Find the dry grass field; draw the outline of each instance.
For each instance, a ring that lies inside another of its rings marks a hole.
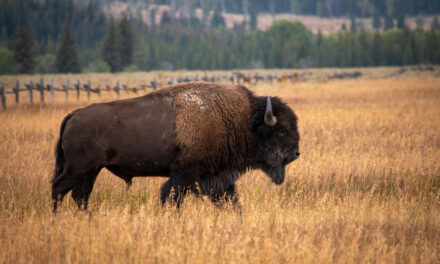
[[[26,103],[14,107],[12,95],[8,95],[8,111],[0,113],[0,263],[273,263],[440,263],[440,78],[433,75],[409,75],[396,78],[376,78],[357,80],[313,81],[272,86],[264,84],[252,88],[259,95],[275,95],[284,99],[297,113],[299,120],[301,157],[287,168],[286,183],[277,187],[259,171],[251,171],[238,180],[238,191],[243,207],[242,217],[232,209],[219,210],[206,199],[202,200],[190,196],[179,210],[161,207],[158,195],[163,178],[135,178],[132,188],[127,192],[123,181],[104,170],[99,175],[90,199],[91,216],[79,211],[70,196],[66,198],[55,218],[51,212],[49,180],[54,163],[53,152],[62,118],[71,110],[86,105],[87,101],[64,103],[64,95],[58,93],[55,105],[30,105]],[[114,97],[92,95],[92,101],[106,101]],[[106,79],[105,75],[94,75],[93,80]],[[127,74],[124,78],[131,80],[140,76]],[[1,77],[5,83],[14,77]]]

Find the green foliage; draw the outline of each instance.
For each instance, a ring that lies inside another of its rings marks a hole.
[[[57,71],[61,73],[78,73],[80,70],[74,39],[69,25],[65,23],[64,31],[61,39],[61,43],[59,45],[56,56],[56,61],[55,63]]]
[[[156,15],[157,11],[156,8],[152,8],[150,12],[150,23],[154,28],[156,24]]]
[[[431,29],[436,30],[440,30],[440,24],[437,16],[438,15],[434,16],[433,23],[432,21]]]
[[[308,31],[302,23],[298,22],[291,22],[284,20],[280,20],[273,24],[266,34],[268,41],[267,51],[271,59],[266,65],[266,67],[273,67],[288,68],[297,66],[298,61],[308,56],[309,54],[309,50],[310,40]]]
[[[134,63],[140,70],[170,69],[228,69],[256,67],[277,68],[285,68],[309,66],[322,67],[344,67],[382,65],[396,65],[422,63],[434,63],[439,45],[438,31],[428,32],[418,31],[405,35],[402,30],[389,30],[383,33],[375,33],[362,30],[355,34],[348,32],[341,32],[337,34],[326,35],[318,34],[312,36],[300,22],[278,21],[269,30],[250,33],[243,31],[222,31],[214,30],[208,33],[201,27],[190,28],[178,24],[154,30],[145,30],[139,37],[135,50]],[[411,54],[405,57],[404,52]]]
[[[94,72],[100,72],[98,73],[106,72],[110,72],[111,70],[111,69],[108,63],[102,60],[97,60],[93,63],[92,70]]]
[[[402,29],[405,27],[405,14],[403,13],[399,15],[398,19],[397,28]]]
[[[112,72],[116,72],[121,70],[122,68],[119,66],[121,65],[120,61],[119,52],[120,52],[119,45],[119,34],[115,23],[113,19],[111,17],[110,21],[107,34],[104,41],[102,51],[102,55],[105,62],[109,65]]]
[[[347,27],[345,23],[343,23],[341,27],[342,32],[343,31],[346,31],[347,29]]]
[[[429,59],[429,62],[436,64],[440,64],[440,31],[436,30],[431,30],[427,33],[426,38],[426,45],[427,55]]]
[[[98,1],[88,1],[88,4],[76,4],[80,1],[72,0],[0,0],[0,29],[6,28],[5,34],[0,35],[1,40],[10,41],[20,25],[28,25],[28,29],[38,42],[47,42],[48,38],[54,40],[59,39],[63,31],[64,24],[68,23],[72,28],[73,33],[81,46],[91,47],[101,41],[105,32],[106,19],[104,14],[99,6]],[[52,50],[48,50],[44,52],[55,52]]]
[[[416,21],[416,25],[417,29],[422,30],[423,30],[424,25],[424,21],[422,17],[417,17]]]
[[[45,73],[53,73],[57,72],[56,63],[56,57],[54,54],[48,53],[46,54],[38,55],[35,60],[36,62],[36,72],[44,74]]]
[[[215,28],[225,27],[226,23],[224,18],[219,11],[219,10],[216,9],[214,12],[214,13],[211,20],[211,26]]]
[[[372,60],[374,65],[377,66],[383,65],[384,61],[384,53],[381,35],[377,32],[374,35],[372,46],[372,52],[371,50]]]
[[[111,17],[107,34],[104,41],[102,51],[102,56],[105,62],[109,65],[112,72],[120,71],[132,63],[134,50],[134,35],[131,22],[130,22],[125,15],[117,24]]]
[[[124,15],[122,19],[119,22],[119,53],[120,67],[123,68],[131,64],[132,63],[134,44],[134,39],[132,27],[130,22],[128,21],[127,16]]]
[[[163,26],[171,24],[171,17],[167,11],[165,11],[162,13],[161,20],[161,25]]]
[[[357,31],[356,19],[353,15],[350,20],[350,29],[351,33],[355,34]]]
[[[124,69],[124,72],[135,72],[139,71],[139,68],[135,65],[133,64],[129,66]]]
[[[34,42],[31,34],[26,27],[22,26],[16,32],[14,36],[13,45],[13,56],[17,67],[16,70],[19,73],[32,73],[34,66],[33,44]]]
[[[253,8],[251,8],[250,11],[250,20],[249,22],[250,26],[250,30],[253,32],[257,30],[258,23],[257,18],[258,18],[258,14],[256,10]]]
[[[395,28],[394,27],[394,23],[393,18],[389,15],[388,14],[385,18],[385,28],[383,29],[388,30]]]
[[[6,48],[0,46],[0,74],[12,74],[14,71],[15,64],[14,62],[13,53]]]
[[[373,28],[377,30],[381,29],[382,25],[380,18],[380,17],[377,11],[374,13],[373,20]]]

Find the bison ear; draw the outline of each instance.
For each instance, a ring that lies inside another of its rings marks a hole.
[[[267,126],[272,127],[277,123],[277,118],[273,115],[273,111],[272,109],[271,100],[269,96],[267,98],[267,103],[264,117],[264,121]]]

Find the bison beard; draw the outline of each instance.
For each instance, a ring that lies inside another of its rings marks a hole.
[[[161,203],[172,200],[179,207],[188,191],[198,195],[208,195],[213,202],[220,205],[226,202],[238,203],[235,182],[247,169],[262,169],[272,180],[275,184],[281,184],[285,177],[285,166],[299,156],[298,145],[297,119],[293,111],[277,98],[257,97],[244,86],[232,86],[207,83],[188,83],[169,87],[138,98],[93,105],[75,111],[66,116],[61,125],[60,136],[56,149],[56,162],[52,184],[53,211],[71,189],[72,196],[80,209],[87,209],[88,201],[96,177],[101,169],[105,167],[130,185],[133,177],[140,176],[165,176],[170,178],[161,186]]]
[[[275,167],[263,168],[263,170],[271,179],[275,184],[279,185],[283,183],[285,178],[285,166],[277,166],[279,167]]]

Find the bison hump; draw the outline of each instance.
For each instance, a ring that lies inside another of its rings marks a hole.
[[[196,163],[203,166],[209,166],[212,170],[229,163],[235,158],[246,151],[246,142],[245,138],[248,127],[251,108],[246,88],[234,86],[205,83],[190,83],[174,87],[174,106],[176,113],[176,132],[179,148],[181,151],[179,158],[180,165],[184,167],[188,165]]]

